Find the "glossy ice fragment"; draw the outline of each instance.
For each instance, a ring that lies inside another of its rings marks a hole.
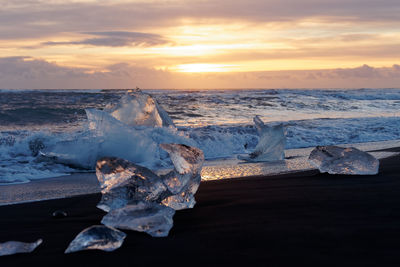
[[[379,169],[379,160],[374,157],[368,153],[357,149],[353,147],[345,148],[334,146],[317,146],[310,154],[309,159],[310,163],[320,170],[322,173],[326,172],[330,174],[364,175],[373,175],[378,173]]]
[[[43,241],[42,239],[38,239],[37,241],[30,243],[21,242],[17,241],[10,241],[2,243],[0,243],[0,256],[11,255],[19,253],[29,253],[36,249]]]
[[[107,212],[114,209],[118,209],[130,204],[136,204],[140,202],[148,202],[161,203],[177,210],[193,207],[195,203],[194,194],[196,193],[201,181],[200,173],[204,159],[203,153],[200,149],[180,144],[161,144],[160,147],[168,152],[174,165],[174,169],[165,175],[159,176],[152,171],[146,168],[120,158],[110,157],[103,158],[97,161],[96,170],[96,174],[102,190],[102,198],[97,207]]]
[[[139,125],[155,127],[168,127],[170,126],[175,127],[174,123],[167,113],[157,102],[152,96],[143,92],[139,90],[132,90],[122,97],[120,102],[114,107],[107,111],[115,118],[127,125],[134,126]]]
[[[160,147],[168,152],[175,168],[170,172],[162,176],[164,183],[168,188],[172,195],[165,198],[162,202],[163,204],[176,210],[191,208],[195,205],[194,195],[197,191],[201,181],[201,176],[200,174],[204,160],[204,154],[200,149],[180,144],[161,144]]]
[[[272,161],[283,160],[284,158],[284,152],[286,140],[284,130],[283,124],[273,126],[265,125],[259,116],[255,116],[253,120],[260,136],[258,144],[256,146],[254,151],[247,156],[240,156],[237,158],[244,160],[254,162]]]
[[[200,182],[196,183],[191,183],[195,186],[192,186],[189,190],[181,192],[181,193],[169,196],[162,201],[162,204],[171,208],[175,210],[180,210],[193,208],[195,206],[196,202],[194,197],[194,193],[186,192],[189,191],[197,191],[197,190],[199,186]]]
[[[111,227],[100,225],[95,225],[85,229],[77,235],[73,241],[69,245],[65,252],[66,253],[70,253],[85,250],[95,249],[107,251],[112,251],[119,248],[122,244],[126,236],[126,234],[118,230]]]
[[[103,217],[101,222],[105,225],[121,229],[134,230],[136,231],[145,232],[154,237],[163,237],[168,236],[168,234],[173,225],[172,217],[174,216],[176,210],[159,204],[158,203],[140,202],[141,203],[126,206],[122,208],[113,210]]]
[[[113,209],[120,208],[128,204],[134,204],[141,201],[154,202],[159,202],[168,195],[167,189],[160,177],[150,170],[144,167],[135,164],[123,159],[112,157],[106,157],[97,161],[96,168],[96,174],[102,190],[102,198],[97,207],[107,212]]]
[[[64,165],[76,169],[80,169],[89,170],[93,169],[96,161],[98,144],[95,140],[83,137],[72,140],[67,141],[59,142],[50,146],[39,151],[35,161],[39,162],[51,162]],[[86,151],[83,154],[82,151]]]
[[[155,162],[160,159],[159,154],[158,143],[161,142],[159,137],[173,138],[176,133],[173,129],[169,128],[137,126],[129,126],[118,120],[105,111],[104,110],[90,109],[85,109],[88,120],[88,127],[93,138],[95,144],[91,144],[88,142],[92,147],[93,153],[96,157],[92,167],[94,168],[98,159],[106,156],[109,157],[113,156],[123,158],[139,164]],[[90,151],[85,149],[84,151]]]
[[[204,154],[200,149],[182,144],[161,144],[160,147],[168,152],[171,159],[177,172],[181,174],[195,173],[199,173],[202,167],[204,160]]]

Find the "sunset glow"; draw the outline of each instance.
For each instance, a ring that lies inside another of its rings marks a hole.
[[[391,69],[400,63],[400,5],[392,1],[371,2],[367,5],[360,0],[342,1],[305,1],[293,0],[283,3],[272,1],[185,1],[181,0],[159,1],[136,1],[130,0],[106,2],[98,0],[50,1],[39,0],[14,2],[7,0],[0,13],[0,59],[21,66],[28,58],[53,68],[88,74],[108,73],[104,79],[118,87],[136,86],[177,88],[184,87],[234,87],[238,84],[247,84],[243,79],[239,83],[219,82],[229,73],[242,73],[291,71],[291,74],[273,75],[274,79],[256,83],[254,79],[249,85],[259,87],[292,87],[297,85],[304,87],[320,87],[323,81],[312,83],[311,79],[295,78],[297,82],[279,78],[303,71],[334,71],[338,69],[357,69],[365,65],[382,70]],[[1,87],[24,87],[25,83],[13,81],[19,73],[0,72]],[[199,78],[192,84],[187,82],[194,77],[185,77],[184,73],[224,73],[224,77]],[[82,87],[97,87],[98,77],[86,77],[80,80]],[[324,80],[326,87],[345,86],[346,82],[336,79],[328,81]],[[400,80],[385,78],[382,87],[395,87]],[[42,76],[43,84],[37,83],[37,87],[49,87]],[[73,78],[65,74],[65,79]],[[270,78],[272,73],[265,73]],[[371,84],[366,79],[365,85]]]
[[[184,64],[186,65],[181,65],[177,66],[177,71],[182,72],[226,72],[231,71],[233,66],[232,65],[214,64]]]

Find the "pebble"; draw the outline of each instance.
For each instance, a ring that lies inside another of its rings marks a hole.
[[[61,210],[57,210],[53,212],[52,215],[54,218],[63,218],[67,217],[67,213],[65,211]]]

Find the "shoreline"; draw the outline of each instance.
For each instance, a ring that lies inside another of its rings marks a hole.
[[[128,235],[122,247],[113,252],[106,252],[93,250],[67,254],[63,253],[69,243],[82,229],[99,223],[105,212],[95,208],[101,194],[93,194],[60,199],[5,206],[0,207],[2,218],[0,222],[0,242],[11,240],[30,242],[42,237],[45,242],[32,253],[0,257],[1,266],[25,266],[31,264],[67,266],[88,264],[92,266],[109,266],[133,263],[137,266],[169,265],[214,266],[259,266],[267,263],[271,266],[398,266],[400,260],[399,249],[400,227],[398,223],[400,199],[400,155],[381,160],[380,174],[371,176],[352,176],[321,174],[317,171],[307,171],[275,176],[262,176],[211,181],[201,184],[196,197],[197,203],[193,209],[178,211],[174,217],[174,225],[168,237],[155,239],[146,234],[132,231],[124,231]],[[66,211],[69,217],[54,220],[52,212],[60,209]]]
[[[50,178],[37,179],[27,183],[4,185],[0,185],[0,206],[10,205],[55,199],[59,199],[96,193],[100,192],[100,188],[96,176],[94,172],[84,172]],[[234,180],[261,176],[266,177],[273,177],[283,175],[294,175],[300,172],[316,170],[307,160],[309,153],[315,147],[296,149],[285,150],[286,157],[284,161],[255,163],[245,162],[235,159],[207,161],[203,167],[202,174],[202,182],[209,182],[215,180]],[[393,146],[400,144],[400,140],[393,140],[391,141],[375,142],[355,144],[346,144],[340,146],[354,146],[370,152],[379,159],[381,159],[394,156],[400,152],[400,146]]]

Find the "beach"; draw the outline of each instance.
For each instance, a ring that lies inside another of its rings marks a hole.
[[[304,0],[279,1],[143,0],[0,0],[0,254],[0,267],[164,266],[226,266],[309,267],[400,266],[400,1],[326,1]],[[87,247],[100,249],[79,251]]]
[[[174,225],[167,238],[155,238],[143,233],[126,231],[128,235],[121,248],[113,252],[85,251],[65,255],[64,251],[72,239],[84,228],[98,224],[105,213],[95,207],[101,194],[92,194],[62,199],[4,206],[0,207],[2,218],[0,222],[0,242],[11,240],[32,242],[41,237],[45,241],[32,254],[19,254],[0,258],[0,266],[24,266],[31,264],[42,266],[80,266],[85,264],[92,266],[128,265],[143,266],[166,265],[187,266],[294,266],[396,266],[400,265],[399,245],[400,194],[400,155],[380,160],[380,174],[372,176],[350,176],[321,174],[316,170],[271,176],[262,176],[203,182],[196,195],[197,204],[193,209],[178,211],[174,217]],[[51,213],[56,210],[65,210],[69,217],[58,219],[53,218]],[[390,151],[400,151],[398,147]]]

